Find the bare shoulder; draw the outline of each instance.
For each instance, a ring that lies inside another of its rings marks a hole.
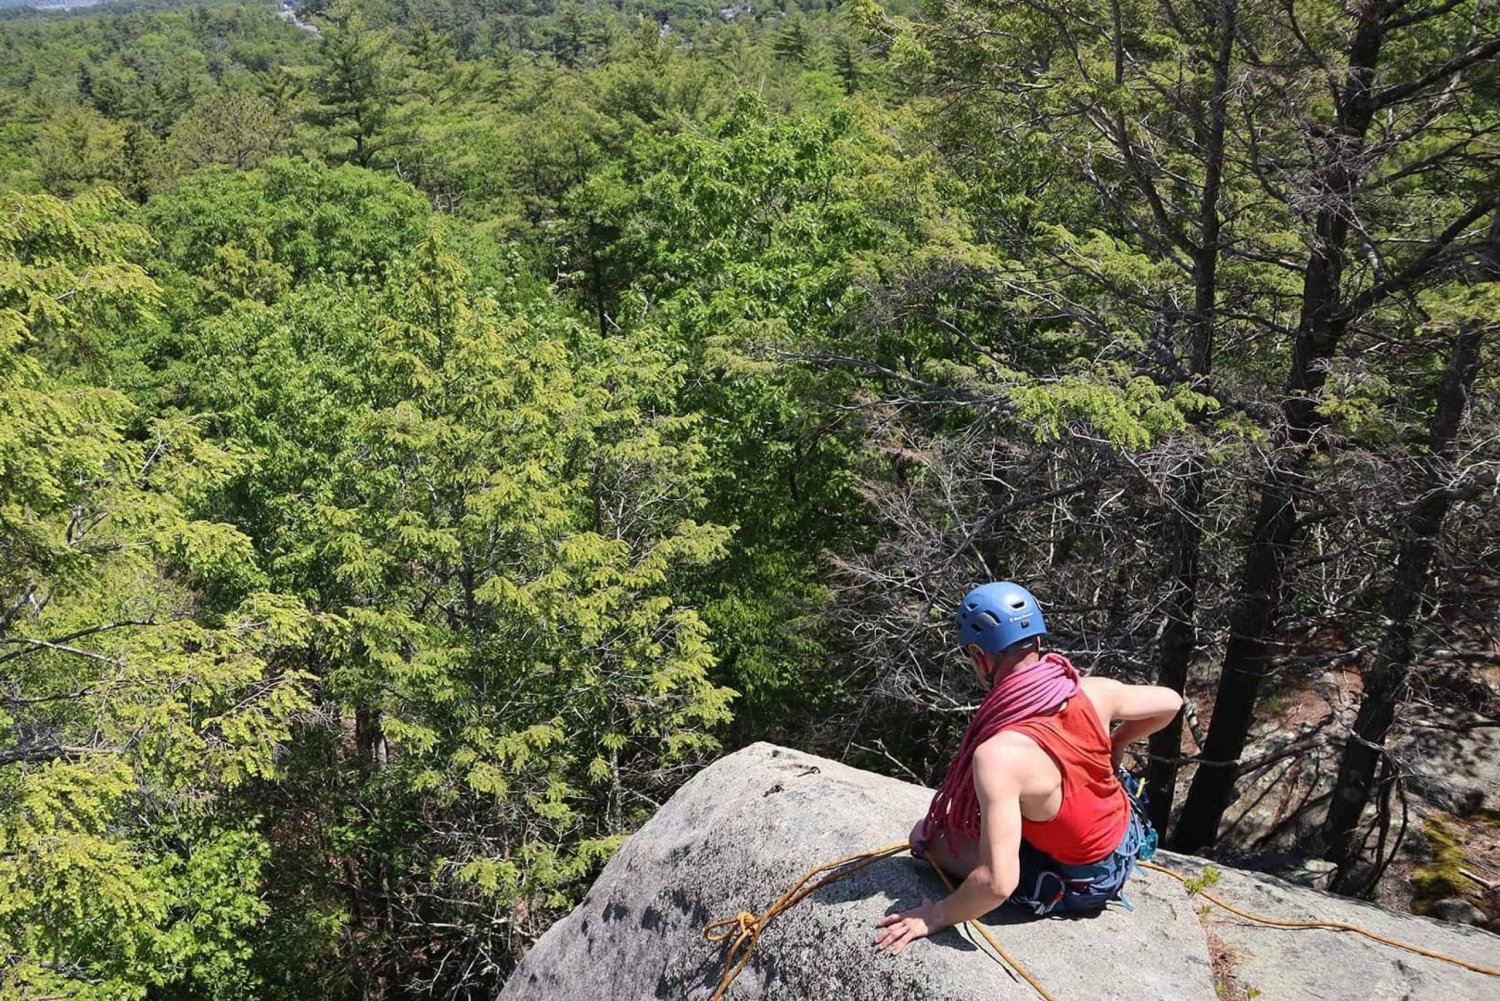
[[[1182,696],[1170,688],[1146,684],[1128,684],[1105,678],[1086,677],[1080,680],[1084,691],[1094,705],[1096,711],[1107,727],[1112,721],[1130,721],[1157,718],[1170,719],[1182,706]]]
[[[1002,730],[975,749],[973,758],[976,774],[982,772],[1015,774],[1027,764],[1031,754],[1039,750],[1036,742],[1023,734],[1008,730]]]
[[[1120,682],[1109,678],[1093,676],[1080,677],[1080,686],[1092,705],[1096,713],[1107,728],[1117,715],[1117,705],[1120,693],[1126,686]]]

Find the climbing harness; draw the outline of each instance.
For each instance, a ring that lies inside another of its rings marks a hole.
[[[1122,890],[1139,863],[1154,858],[1159,838],[1146,810],[1145,781],[1121,767],[1116,773],[1130,807],[1125,834],[1112,854],[1093,864],[1068,864],[1051,858],[1023,840],[1020,849],[1021,884],[1008,900],[1008,904],[1027,907],[1039,918],[1053,913],[1084,914],[1100,910],[1111,901],[1118,901],[1128,912],[1135,909]]]
[[[723,1001],[731,984],[747,964],[760,937],[772,920],[816,890],[846,877],[876,862],[906,852],[909,842],[901,841],[870,851],[849,855],[808,870],[774,903],[758,916],[742,911],[736,917],[713,922],[704,929],[705,941],[719,943],[733,939],[726,952],[722,974],[711,1001]],[[1184,884],[1190,895],[1195,893],[1211,903],[1249,921],[1280,928],[1320,928],[1352,932],[1389,946],[1454,965],[1486,976],[1500,977],[1500,969],[1493,969],[1452,956],[1393,939],[1349,923],[1326,921],[1294,921],[1275,918],[1240,909],[1213,895],[1191,886],[1188,877],[1160,864],[1142,859],[1139,864],[1144,868],[1163,873]],[[1005,950],[979,922],[966,922],[972,931],[977,931],[1006,965],[1028,983],[1044,1001],[1058,1001]],[[950,878],[931,858],[929,863],[951,893],[954,888]]]
[[[1008,900],[1008,904],[1029,908],[1035,916],[1042,917],[1051,914],[1085,914],[1099,911],[1112,900],[1119,900],[1127,910],[1134,910],[1121,891],[1135,870],[1149,825],[1133,815],[1129,818],[1123,841],[1110,856],[1094,864],[1071,864],[1059,862],[1024,841],[1021,845],[1020,873],[1021,884]]]

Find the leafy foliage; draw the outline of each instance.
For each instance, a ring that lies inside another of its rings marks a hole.
[[[46,196],[8,198],[0,238],[0,348],[0,553],[0,662],[6,666],[0,697],[0,888],[0,947],[9,959],[0,978],[0,996],[29,997],[61,991],[82,998],[144,997],[154,987],[181,986],[204,998],[254,996],[242,931],[264,916],[257,878],[267,848],[253,825],[217,812],[216,798],[250,779],[272,777],[295,714],[307,705],[304,674],[277,663],[277,652],[306,638],[312,621],[297,602],[266,592],[246,535],[227,525],[190,516],[191,500],[235,468],[234,456],[205,442],[192,419],[149,418],[134,435],[135,409],[119,392],[77,384],[57,370],[69,346],[88,345],[92,325],[151,308],[157,287],[122,255],[139,233],[112,220],[119,210],[105,195],[71,206]]]
[[[1246,641],[1213,727],[1276,725],[1260,687],[1293,686],[1330,658],[1377,646],[1391,553],[1425,545],[1411,616],[1476,649],[1494,641],[1483,610],[1496,573],[1492,343],[1450,379],[1451,344],[1477,345],[1495,315],[1493,8],[1470,1],[1381,11],[1373,22],[1344,7],[1064,3],[653,3],[301,2],[292,20],[263,5],[130,0],[105,10],[0,17],[0,870],[0,998],[467,998],[489,994],[632,830],[701,763],[725,748],[768,737],[929,780],[947,756],[966,699],[951,675],[951,601],[977,578],[1025,577],[1048,603],[1054,643],[1097,671],[1210,691],[1213,655]],[[1410,512],[1440,497],[1453,512],[1413,543]],[[1432,669],[1424,683],[1473,694],[1477,681]],[[1157,757],[1206,753],[1171,735]],[[1378,49],[1373,77],[1351,63]]]

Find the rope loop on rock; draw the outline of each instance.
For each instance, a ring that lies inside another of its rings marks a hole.
[[[723,942],[734,936],[734,941],[728,949],[724,971],[714,997],[716,1001],[723,997],[729,985],[748,961],[761,932],[769,918],[770,912],[765,916],[756,916],[742,910],[735,918],[716,921],[707,926],[704,931],[704,938],[711,943]]]
[[[845,878],[878,861],[906,852],[909,847],[908,841],[900,841],[874,850],[848,855],[808,870],[776,901],[759,916],[742,911],[734,917],[713,922],[704,928],[704,940],[716,944],[734,938],[726,953],[721,977],[712,997],[712,1001],[723,1001],[730,986],[748,963],[761,934],[772,920],[821,887]],[[985,939],[1001,958],[1025,978],[1045,1001],[1057,1001],[1016,962],[982,926],[970,923]],[[952,885],[947,876],[932,860],[927,859],[951,892]]]
[[[741,938],[748,936],[757,938],[763,926],[760,918],[742,910],[735,918],[716,921],[705,928],[704,935],[708,941],[716,943],[726,940],[734,933],[730,929],[737,926]]]
[[[758,916],[742,910],[735,917],[712,922],[704,928],[704,940],[717,944],[734,938],[725,955],[724,970],[710,1001],[723,1001],[730,986],[747,964],[761,935],[772,920],[818,889],[844,878],[876,862],[908,851],[908,842],[901,841],[874,850],[848,855],[808,870],[776,901]],[[1189,895],[1196,894],[1227,911],[1252,922],[1283,928],[1321,928],[1353,932],[1389,946],[1444,962],[1488,976],[1500,977],[1500,971],[1445,954],[1390,938],[1349,923],[1326,921],[1302,921],[1279,919],[1242,910],[1209,893],[1189,889]],[[1030,984],[1043,1001],[1057,1001],[1050,993],[1001,947],[987,929],[977,922],[966,922],[981,935],[1000,959]],[[1187,886],[1188,877],[1160,864],[1142,861],[1142,867],[1168,875]],[[954,888],[949,876],[929,857],[929,863],[951,893]]]

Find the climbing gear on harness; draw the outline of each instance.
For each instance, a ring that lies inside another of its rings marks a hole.
[[[1122,767],[1116,773],[1130,803],[1131,812],[1125,833],[1111,854],[1093,864],[1070,864],[1057,861],[1027,842],[1022,841],[1020,865],[1023,883],[1007,902],[1030,908],[1038,917],[1052,913],[1077,914],[1100,910],[1112,900],[1119,900],[1126,909],[1134,910],[1123,891],[1139,860],[1149,859],[1155,855],[1157,836],[1146,811],[1145,782]]]
[[[1154,857],[1158,846],[1159,836],[1150,819],[1148,809],[1149,804],[1145,775],[1137,775],[1120,766],[1117,770],[1117,776],[1126,793],[1133,815],[1142,824],[1143,834],[1136,856],[1139,861],[1148,861]]]
[[[1035,915],[1092,913],[1102,909],[1112,900],[1120,899],[1127,909],[1134,909],[1123,897],[1123,887],[1135,870],[1143,829],[1139,819],[1132,815],[1121,843],[1104,859],[1092,864],[1068,864],[1057,861],[1023,841],[1021,849],[1021,868],[1023,884],[1006,902],[1029,908]],[[1029,880],[1031,885],[1028,889],[1023,882]]]
[[[1012,581],[990,582],[972,589],[961,602],[957,616],[959,647],[976,644],[987,654],[994,654],[1022,640],[1046,634],[1047,630],[1038,601],[1027,589]]]

